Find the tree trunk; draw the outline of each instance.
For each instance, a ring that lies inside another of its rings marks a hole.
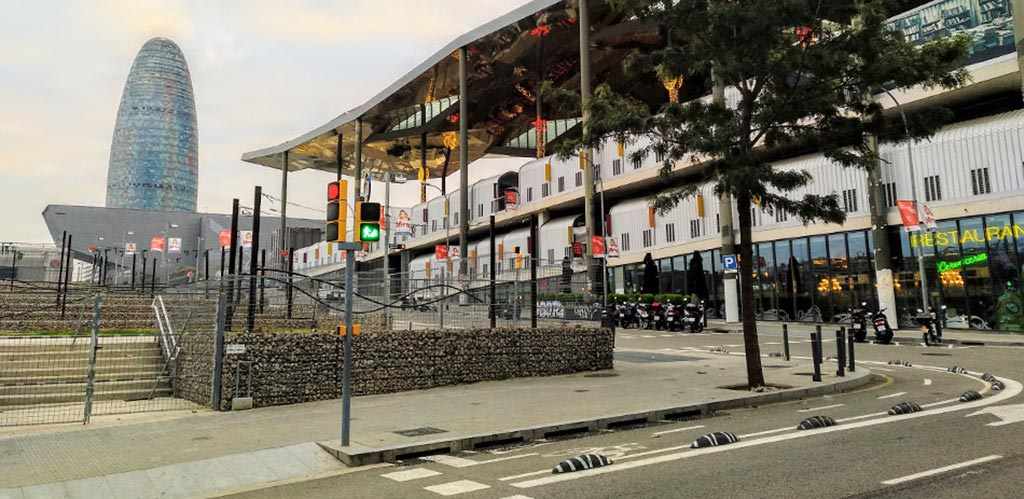
[[[748,380],[748,384],[751,389],[765,386],[760,354],[760,350],[756,326],[755,311],[753,300],[753,275],[752,226],[752,201],[749,193],[743,193],[737,197],[737,206],[739,213],[739,224],[741,240],[738,245],[740,254],[739,271],[743,330]]]

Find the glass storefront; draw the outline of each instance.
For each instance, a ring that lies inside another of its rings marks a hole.
[[[921,280],[918,270],[917,254],[923,254],[930,305],[943,304],[947,307],[945,327],[982,330],[1024,331],[1024,295],[1021,288],[1024,279],[1024,212],[939,221],[936,230],[926,234],[909,234],[901,227],[891,227],[889,235],[899,322],[902,327],[912,327],[914,315],[921,306]],[[848,320],[848,310],[863,301],[876,307],[873,243],[870,233],[864,230],[851,232],[758,243],[754,247],[754,302],[758,319],[809,322],[842,322]],[[724,291],[719,249],[659,260],[661,292],[706,295],[710,317],[721,317],[724,312]],[[624,267],[625,291],[634,293],[639,289],[643,271],[642,263]]]

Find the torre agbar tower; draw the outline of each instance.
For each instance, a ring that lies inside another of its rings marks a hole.
[[[155,38],[146,42],[135,57],[124,87],[113,134],[107,180],[106,207],[162,211],[195,211],[197,203],[198,161],[197,119],[189,70],[183,53],[173,41],[163,38]]]

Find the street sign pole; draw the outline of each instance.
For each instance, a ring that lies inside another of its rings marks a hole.
[[[345,287],[345,334],[343,338],[343,380],[341,446],[348,446],[350,433],[351,389],[351,376],[353,324],[353,276],[356,264],[355,257],[355,252],[362,249],[362,243],[343,242],[339,244],[339,250],[346,250]]]

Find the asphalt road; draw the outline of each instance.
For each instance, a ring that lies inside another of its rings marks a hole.
[[[914,345],[857,345],[857,359],[877,375],[867,388],[834,396],[733,411],[697,420],[670,422],[648,427],[624,429],[565,440],[533,442],[516,447],[458,454],[277,486],[236,496],[250,498],[310,497],[379,497],[554,498],[775,497],[798,498],[901,498],[1024,498],[1024,399],[1018,381],[1024,381],[1024,348],[983,346],[926,347]],[[623,348],[666,352],[723,347],[738,355],[743,351],[741,334],[668,334],[620,330],[618,345]],[[611,457],[616,464],[596,470],[556,475],[550,471],[561,460],[589,452]],[[690,450],[691,441],[713,431],[729,431],[741,437],[739,443],[708,449]],[[975,376],[958,375],[945,371],[955,364],[977,373],[990,372],[1009,381],[1006,391],[992,391]],[[827,415],[840,422],[836,427],[809,431],[794,430],[801,420],[814,415]],[[926,411],[912,416],[888,416],[884,412],[903,400],[921,404]],[[984,391],[984,407],[965,408],[955,399],[966,390]],[[762,333],[762,353],[782,350],[779,334]],[[793,338],[792,355],[810,356],[810,348],[805,338]],[[913,367],[887,365],[894,359],[907,360]],[[825,356],[835,354],[835,343],[825,343]],[[824,369],[835,370],[835,362],[824,365]]]

